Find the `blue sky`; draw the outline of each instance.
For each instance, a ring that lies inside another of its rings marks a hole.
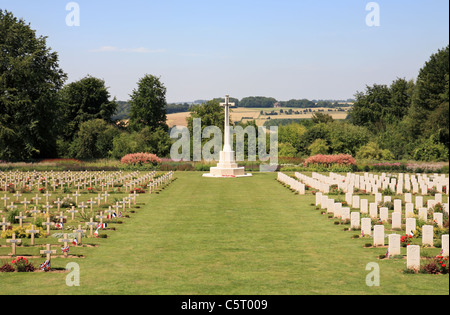
[[[366,85],[389,84],[398,77],[415,79],[420,69],[433,53],[449,44],[449,2],[445,0],[376,0],[380,8],[380,27],[366,26],[366,5],[372,1],[358,0],[173,0],[132,0],[126,1],[82,0],[74,1],[80,6],[80,26],[70,27],[66,25],[66,4],[72,1],[60,0],[0,0],[0,8],[10,11],[27,22],[41,35],[48,36],[47,44],[59,54],[61,67],[68,75],[68,82],[76,81],[89,74],[105,80],[111,94],[119,100],[127,100],[141,77],[148,73],[159,76],[167,88],[167,102],[193,101],[199,99],[209,99],[229,94],[237,98],[249,96],[268,96],[281,100],[306,98],[311,99],[351,99],[356,92],[364,90]]]

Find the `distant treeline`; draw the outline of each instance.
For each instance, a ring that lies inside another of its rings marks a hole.
[[[230,98],[230,102],[235,104],[235,107],[250,108],[273,108],[276,104],[278,107],[291,108],[329,108],[346,107],[341,103],[351,102],[355,101],[350,99],[346,100],[313,100],[311,101],[306,99],[283,101],[278,101],[274,98],[268,97],[257,96],[255,97],[246,97],[241,100],[234,98]],[[166,114],[171,114],[190,111],[192,106],[198,104],[206,103],[206,100],[198,100],[193,103],[179,103],[167,104],[166,109]],[[116,113],[112,118],[115,120],[119,120],[128,119],[130,107],[129,103],[124,101],[118,101],[118,107]],[[224,98],[215,98],[214,101],[225,102]]]

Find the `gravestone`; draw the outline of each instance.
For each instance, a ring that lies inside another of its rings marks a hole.
[[[367,235],[371,236],[372,234],[372,228],[371,219],[369,218],[362,218],[361,221],[361,233],[363,236]]]
[[[393,201],[394,205],[394,212],[402,212],[402,200],[398,199],[396,199]]]
[[[373,219],[379,218],[378,217],[378,208],[376,203],[370,203],[369,206],[369,216]]]
[[[419,208],[418,212],[418,216],[419,220],[423,221],[427,221],[428,219],[428,209],[426,208]]]
[[[380,220],[383,222],[387,222],[389,217],[389,212],[388,208],[384,207],[383,207],[381,208],[380,209]]]
[[[411,245],[407,246],[407,269],[418,271],[419,271],[420,267],[420,246],[416,245]]]
[[[34,225],[32,225],[31,228],[31,230],[27,230],[25,231],[29,234],[31,234],[31,245],[34,246],[35,244],[35,234],[39,234],[41,232],[38,230],[36,230]]]
[[[388,252],[389,252],[388,256],[391,257],[396,256],[401,254],[401,236],[397,234],[390,234],[389,237],[389,245]]]
[[[376,246],[384,246],[385,244],[385,230],[384,225],[376,225],[374,226],[373,237],[373,245]]]
[[[360,199],[360,212],[363,214],[367,214],[369,213],[368,209],[369,211],[369,206],[368,206],[369,204],[368,199]]]
[[[424,225],[422,228],[422,245],[426,245],[433,246],[433,226],[429,225]]]
[[[449,236],[448,234],[446,235],[442,235],[442,249],[441,256],[449,257]]]
[[[14,232],[12,235],[12,239],[10,239],[6,240],[6,242],[11,244],[12,251],[11,255],[14,256],[16,255],[16,248],[17,244],[23,243],[21,239],[16,239],[16,235]]]
[[[352,212],[351,215],[351,229],[359,229],[361,228],[360,217],[360,212]]]
[[[406,221],[406,233],[407,235],[414,234],[414,233],[416,230],[416,219],[414,218],[407,218]]]
[[[392,229],[401,229],[402,227],[402,214],[398,212],[394,213],[392,213]]]
[[[443,214],[441,213],[434,213],[433,216],[433,221],[437,224],[439,228],[443,228]]]

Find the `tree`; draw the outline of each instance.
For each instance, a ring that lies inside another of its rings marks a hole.
[[[449,149],[449,119],[448,121],[449,102],[449,45],[431,56],[419,73],[416,85],[412,99],[412,103],[408,117],[408,127],[411,139],[424,138],[428,139],[432,136],[436,136],[438,141],[444,144]]]
[[[166,112],[166,108],[167,104],[166,99],[166,87],[161,83],[160,78],[152,75],[146,75],[138,81],[138,89],[134,89],[131,95],[130,106],[130,127],[134,130],[138,131],[147,126],[152,130],[155,130],[160,127],[164,128],[167,132],[168,128],[166,123],[167,119]]]
[[[371,131],[377,134],[386,130],[387,125],[399,122],[407,115],[411,104],[411,100],[414,89],[414,81],[408,81],[398,77],[389,87],[386,85],[375,85],[366,87],[366,93],[358,92],[356,95],[356,101],[349,114],[350,122],[358,126],[365,126]]]
[[[317,124],[318,123],[327,123],[335,121],[331,115],[318,112],[312,115],[312,119],[313,123]]]
[[[327,145],[327,141],[322,139],[316,139],[308,148],[309,152],[310,150],[310,155],[312,156],[316,155],[321,154],[325,155],[329,153],[329,146]]]
[[[113,139],[118,136],[120,132],[114,127],[103,120],[99,119],[94,119],[82,123],[76,137],[71,145],[71,156],[80,159],[91,159],[104,158],[110,156],[113,150]]]
[[[46,46],[46,37],[38,36],[34,30],[22,20],[17,19],[13,14],[7,11],[0,10],[0,159],[17,161],[56,156],[56,138],[58,131],[57,93],[63,85],[67,75],[59,67],[57,53]]]
[[[101,119],[107,122],[111,122],[111,119],[117,109],[118,105],[115,100],[110,101],[110,95],[104,81],[94,77],[88,76],[80,80],[69,84],[60,91],[62,116],[64,121],[63,135],[66,141],[72,141],[79,130],[82,123],[94,119]]]

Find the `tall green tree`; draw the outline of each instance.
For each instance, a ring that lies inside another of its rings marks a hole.
[[[431,56],[419,73],[414,94],[412,98],[412,103],[407,120],[408,120],[409,133],[412,139],[417,139],[423,137],[428,139],[432,136],[449,148],[449,51],[449,45]]]
[[[158,77],[151,75],[146,75],[139,80],[137,89],[132,91],[130,103],[130,127],[134,130],[138,131],[145,127],[149,127],[151,130],[155,130],[161,127],[167,131],[168,127],[166,123],[167,119],[166,112],[167,101],[166,100],[166,88]]]
[[[48,48],[46,42],[47,37],[37,36],[35,31],[21,19],[16,18],[11,12],[0,10],[0,159],[15,161],[56,156],[56,141],[58,121],[57,99],[59,91],[62,87],[67,76],[60,68],[57,53]]]
[[[109,122],[116,111],[118,106],[115,99],[110,100],[110,93],[105,85],[105,81],[88,75],[80,80],[67,85],[60,91],[61,107],[61,117],[63,117],[63,123],[64,127],[62,133],[66,141],[72,141],[80,129],[80,125],[84,122],[96,119],[100,119]]]

